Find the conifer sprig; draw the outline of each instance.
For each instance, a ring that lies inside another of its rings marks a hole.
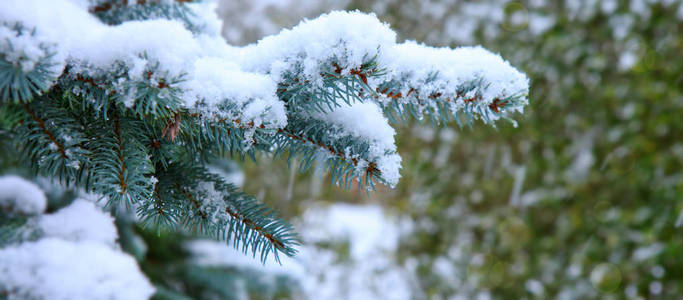
[[[88,9],[66,1],[50,6],[35,0],[0,2],[1,13],[25,4],[28,10],[79,16],[78,27],[30,14],[7,17],[0,25],[0,92],[1,115],[13,116],[0,121],[11,142],[20,146],[26,163],[36,172],[100,196],[113,211],[135,212],[142,224],[162,230],[186,230],[205,236],[220,238],[265,260],[270,253],[292,255],[298,239],[290,226],[263,205],[214,174],[207,172],[207,166],[218,157],[259,158],[258,153],[295,156],[301,171],[309,170],[316,158],[322,157],[334,184],[348,188],[358,181],[360,189],[373,190],[377,182],[394,186],[400,178],[400,160],[394,140],[395,131],[388,122],[413,117],[420,120],[427,116],[435,126],[455,119],[460,126],[480,119],[489,124],[522,109],[526,102],[528,83],[525,77],[498,56],[480,48],[438,49],[412,43],[396,43],[394,33],[374,16],[355,12],[334,12],[244,48],[229,46],[219,35],[215,20],[200,19],[215,7],[198,3],[137,1],[133,6],[124,1],[99,1]]]

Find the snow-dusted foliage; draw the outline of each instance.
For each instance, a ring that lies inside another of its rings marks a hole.
[[[489,125],[500,119],[509,119],[527,105],[528,79],[498,55],[479,47],[435,48],[413,42],[397,43],[396,34],[373,14],[340,11],[329,13],[243,47],[229,45],[220,35],[221,22],[215,17],[213,2],[72,0],[8,0],[0,1],[0,114],[7,115],[11,142],[19,148],[21,161],[35,173],[100,196],[114,213],[133,213],[140,225],[158,230],[182,228],[188,234],[223,239],[266,260],[269,254],[294,255],[298,239],[291,226],[256,199],[239,191],[219,170],[211,169],[210,162],[229,154],[256,159],[256,154],[288,155],[299,163],[299,170],[307,170],[315,160],[323,160],[333,183],[349,188],[357,184],[360,190],[372,190],[377,182],[393,187],[399,183],[401,164],[391,124],[408,118],[429,119],[434,125],[454,121],[461,126],[480,120]],[[119,272],[133,272],[134,265],[123,255],[99,269],[78,269],[116,251],[116,233],[109,217],[89,202],[77,201],[54,214],[31,220],[44,239],[11,246],[2,253],[18,263],[9,265],[42,274],[52,272],[43,270],[75,256],[78,248],[90,249],[89,255],[71,266],[90,280],[117,280]],[[0,203],[23,214],[40,213],[45,205],[18,203],[16,196]],[[21,280],[0,290],[33,297],[31,285]],[[21,253],[38,253],[57,248],[42,261],[25,260]],[[152,293],[142,279],[138,295]],[[122,282],[99,283],[117,289]]]
[[[288,122],[298,124],[297,119],[310,117],[310,109],[299,109],[295,106],[320,108],[314,117],[322,122],[336,125],[346,110],[336,110],[332,121],[324,116],[331,108],[345,102],[375,101],[389,113],[412,114],[421,119],[424,114],[446,121],[454,116],[460,123],[460,113],[468,122],[477,117],[489,122],[514,111],[522,111],[528,91],[528,79],[499,57],[481,48],[437,49],[411,42],[397,45],[395,33],[373,15],[351,12],[333,12],[242,48],[230,46],[217,34],[219,22],[212,22],[195,32],[179,21],[163,19],[124,22],[115,26],[107,25],[89,13],[86,6],[66,0],[48,1],[4,1],[0,18],[3,22],[3,48],[9,63],[21,66],[24,73],[32,73],[45,64],[50,82],[59,77],[96,86],[127,107],[145,106],[147,110],[189,109],[249,127],[244,137],[251,141],[254,129],[260,128],[284,130],[293,139],[307,140],[299,128],[287,127]],[[356,176],[368,170],[392,186],[398,182],[400,162],[394,149],[383,147],[380,152],[342,154],[335,147],[331,153],[354,165]],[[377,134],[371,126],[361,130],[337,126],[337,135],[357,139]],[[72,86],[74,94],[93,98],[81,85]],[[371,122],[387,123],[379,113]],[[147,93],[159,98],[145,103]],[[172,107],[161,107],[166,97]],[[347,124],[356,117],[348,116]],[[49,84],[39,88],[47,91]]]

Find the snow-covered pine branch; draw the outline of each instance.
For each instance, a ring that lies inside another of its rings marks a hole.
[[[488,124],[522,110],[527,101],[528,79],[499,56],[480,48],[433,48],[412,42],[396,43],[396,34],[373,15],[356,12],[333,12],[242,48],[228,45],[220,35],[220,22],[213,12],[215,4],[156,1],[126,5],[116,1],[36,0],[8,0],[0,2],[0,92],[2,104],[23,109],[26,121],[17,125],[26,158],[36,171],[104,196],[111,207],[135,207],[143,219],[161,223],[200,227],[199,231],[212,236],[249,237],[241,241],[253,249],[276,250],[291,254],[290,226],[269,214],[258,216],[263,207],[243,205],[245,197],[231,189],[215,194],[200,188],[213,182],[204,176],[203,166],[212,158],[230,152],[255,158],[255,152],[285,153],[302,156],[300,168],[307,169],[318,155],[323,154],[334,182],[348,187],[354,180],[371,190],[376,180],[394,187],[400,179],[400,162],[390,121],[408,117],[428,117],[437,122],[455,119],[458,124],[480,119]],[[208,213],[216,213],[216,203],[222,203],[218,222],[206,223]],[[200,164],[199,169],[178,175],[176,169]],[[263,243],[270,243],[270,247],[260,248]]]

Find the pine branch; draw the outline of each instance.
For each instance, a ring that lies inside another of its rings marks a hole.
[[[131,78],[129,67],[122,63],[113,66],[113,72],[95,77],[83,72],[76,72],[73,66],[67,66],[67,70],[59,82],[60,88],[66,92],[69,97],[85,99],[89,101],[81,101],[83,106],[93,107],[98,114],[101,112],[105,118],[112,103],[116,103],[120,109],[129,108],[141,118],[171,118],[181,107],[181,89],[177,87],[184,80],[182,76],[176,77],[169,76],[161,71],[158,63],[147,68],[142,78]],[[140,58],[146,58],[144,54]]]
[[[48,94],[35,99],[30,103],[25,103],[20,105],[26,114],[24,120],[16,129],[17,134],[16,138],[22,148],[21,155],[29,161],[34,172],[48,176],[53,176],[68,184],[78,184],[85,174],[90,151],[84,147],[87,140],[82,128],[78,126],[78,122],[65,109],[61,107],[58,100],[53,100],[54,94]]]
[[[103,195],[107,198],[107,206],[117,210],[121,208],[131,209],[135,203],[144,203],[152,194],[153,185],[150,178],[154,171],[147,149],[145,145],[149,143],[146,136],[138,130],[142,127],[139,121],[122,116],[117,109],[113,107],[111,115],[111,121],[103,120],[94,121],[91,128],[90,136],[99,136],[91,142],[93,149],[98,149],[92,160],[93,192]]]
[[[399,82],[395,81],[386,82],[375,88],[375,93],[372,97],[383,107],[391,121],[396,123],[398,119],[405,120],[407,116],[422,120],[425,115],[435,124],[447,123],[454,119],[461,128],[465,124],[470,125],[477,118],[481,118],[487,123],[493,123],[491,115],[502,116],[508,111],[513,111],[521,106],[526,96],[520,95],[496,97],[487,101],[478,90],[484,84],[479,80],[474,82],[462,85],[456,88],[452,96],[445,96],[443,92],[435,91],[425,95],[419,88],[407,87]],[[402,91],[409,90],[404,95]],[[460,119],[464,116],[465,122]]]
[[[182,212],[179,210],[183,208],[183,199],[180,199],[181,194],[168,192],[176,189],[177,183],[168,179],[164,171],[169,166],[163,166],[157,163],[153,177],[151,177],[151,181],[154,185],[153,190],[152,200],[137,207],[136,213],[142,221],[141,224],[149,228],[154,228],[158,231],[165,230],[173,231],[177,229],[180,224],[180,220]]]
[[[115,149],[117,158],[118,159],[117,163],[119,164],[118,177],[118,183],[120,187],[120,193],[125,194],[127,190],[127,185],[125,181],[126,165],[123,155],[122,151],[123,147],[123,141],[121,136],[120,123],[119,115],[115,112],[113,116],[114,120],[114,132],[116,140],[116,145]]]
[[[269,152],[270,146],[264,142],[272,133],[273,130],[266,128],[264,124],[257,126],[252,122],[242,122],[239,118],[235,119],[207,116],[201,113],[193,113],[185,112],[180,114],[180,118],[177,143],[184,146],[188,153],[199,155],[198,158],[202,161],[207,162],[213,157],[220,156],[228,153],[244,157],[245,154],[256,161],[255,152],[258,151]]]
[[[129,0],[112,0],[114,1],[105,2],[98,5],[90,8],[90,11],[95,13],[100,12],[105,12],[114,9],[122,8],[130,6],[129,4]],[[131,0],[131,2],[134,1],[136,6],[153,5],[158,5],[155,1],[141,0]],[[187,3],[195,1],[193,0],[174,0],[175,2],[180,3]]]
[[[203,167],[181,164],[171,164],[166,170],[157,170],[158,181],[157,190],[160,202],[162,198],[164,205],[170,205],[173,209],[168,209],[164,213],[171,211],[176,214],[175,218],[187,229],[201,235],[224,239],[246,252],[250,250],[254,255],[259,252],[263,261],[271,251],[278,260],[278,253],[293,255],[295,251],[292,247],[298,243],[290,225],[277,218],[273,211],[260,204],[252,197],[240,192],[233,186],[225,182],[216,175],[208,173]],[[162,214],[155,205],[148,205],[137,210],[148,225],[164,225],[151,223],[159,220]]]
[[[39,48],[42,53],[39,57],[32,57],[36,53],[26,54],[35,50],[24,49],[25,43],[21,43],[15,44],[12,39],[5,39],[0,42],[0,47],[7,50],[0,52],[0,104],[6,101],[21,102],[27,102],[47,91],[58,76],[59,63],[55,60],[56,50],[53,44],[39,42],[34,28],[28,28],[19,22],[12,23],[4,22],[0,22],[0,28],[5,28],[14,33],[17,38],[22,38],[32,40],[39,44]]]
[[[8,41],[0,40],[0,101],[25,112],[14,136],[35,171],[76,184],[107,199],[110,208],[134,208],[144,225],[174,229],[178,224],[201,235],[225,239],[246,251],[259,252],[263,261],[270,252],[292,255],[297,241],[290,225],[279,219],[271,210],[204,169],[203,164],[228,153],[255,158],[256,151],[300,157],[299,170],[306,171],[322,153],[334,183],[349,188],[356,179],[360,187],[371,190],[378,181],[392,186],[398,183],[401,157],[396,153],[395,132],[381,110],[391,119],[428,116],[435,124],[465,117],[468,124],[477,118],[490,123],[524,107],[528,88],[526,77],[497,56],[480,48],[436,49],[409,42],[396,45],[394,32],[374,16],[355,13],[335,12],[244,48],[229,47],[217,34],[218,29],[197,21],[192,13],[212,6],[186,5],[184,0],[169,4],[141,0],[130,7],[126,1],[101,1],[90,10],[103,22],[88,17],[73,21],[97,34],[89,34],[56,21],[39,19],[29,14],[1,24]],[[76,5],[46,5],[35,1],[28,3],[30,12],[85,16],[86,10]],[[125,22],[152,18],[179,19],[186,27],[175,22],[157,21]],[[4,11],[23,4],[16,0],[0,5]],[[139,32],[156,34],[145,39],[128,39]],[[79,45],[60,44],[65,40],[79,40]],[[23,21],[36,27],[29,30],[20,26]]]
[[[199,203],[188,191],[179,185],[176,185],[176,188],[181,191],[181,192],[190,202],[194,208],[197,215],[198,215],[204,220],[202,221],[206,221],[207,217],[206,213],[201,210],[201,207]]]
[[[160,192],[158,183],[154,183],[154,191],[155,201],[154,201],[156,212],[161,216],[165,218],[166,214],[163,209],[163,200],[162,200]]]
[[[110,25],[118,25],[129,21],[133,21],[155,19],[162,19],[180,21],[187,29],[196,34],[202,32],[206,25],[199,23],[195,11],[185,4],[196,2],[195,3],[202,1],[190,0],[159,1],[139,0],[135,1],[135,5],[128,5],[127,0],[122,1],[112,1],[100,4],[90,8],[90,12],[96,16],[103,22]]]
[[[43,120],[37,116],[35,112],[28,107],[30,106],[26,103],[23,103],[23,108],[31,117],[37,124],[40,129],[57,148],[58,151],[63,159],[68,159],[65,151],[64,146],[60,141],[58,141],[53,133],[47,129]]]
[[[13,216],[1,215],[0,222],[0,247],[4,247],[10,244],[35,240],[39,237],[39,230],[28,216]]]
[[[357,101],[365,101],[364,92],[369,89],[368,78],[380,77],[384,72],[378,69],[377,58],[373,57],[357,68],[342,68],[337,59],[333,59],[329,68],[322,71],[317,79],[309,78],[303,75],[303,65],[295,64],[295,70],[286,72],[278,86],[278,97],[285,102],[289,114],[318,112],[323,113],[329,112],[340,105],[338,101],[342,99],[347,105]]]
[[[232,218],[244,224],[264,237],[278,249],[282,250],[286,247],[284,243],[278,239],[274,237],[274,235],[270,233],[264,228],[258,225],[252,220],[242,216],[228,207],[227,206],[225,212],[229,214]]]
[[[349,189],[354,180],[359,181],[359,188],[370,190],[374,189],[374,181],[385,182],[380,171],[377,167],[377,157],[370,157],[370,145],[366,142],[359,141],[354,137],[347,134],[339,128],[321,121],[300,119],[290,120],[287,127],[279,130],[269,143],[278,145],[274,152],[276,156],[288,153],[288,162],[294,157],[300,157],[299,169],[303,172],[310,168],[318,152],[326,155],[326,165],[332,177],[332,182]]]

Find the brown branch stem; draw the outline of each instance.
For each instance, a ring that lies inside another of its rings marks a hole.
[[[68,159],[66,153],[65,148],[63,144],[59,142],[52,132],[48,130],[46,125],[44,121],[39,117],[37,115],[33,110],[32,111],[26,102],[22,105],[27,112],[38,125],[43,132],[43,133],[47,135],[50,140],[56,145],[58,150],[63,159]]]
[[[266,233],[262,227],[257,225],[252,220],[243,217],[233,211],[228,207],[226,207],[226,212],[233,218],[243,223],[254,230],[267,239],[278,248],[282,249],[285,247],[283,242],[275,238],[272,234]]]
[[[117,147],[116,151],[117,153],[117,157],[121,165],[119,172],[119,183],[121,187],[121,194],[124,194],[127,190],[127,185],[125,181],[124,175],[126,170],[126,165],[124,160],[122,148],[123,148],[123,140],[121,135],[120,126],[120,120],[118,114],[115,110],[113,115],[114,121],[114,132],[116,136],[117,142]]]
[[[201,210],[201,206],[200,206],[198,201],[185,189],[177,185],[177,186],[181,191],[186,198],[191,202],[197,211],[198,213],[202,218],[202,219],[206,219],[207,217],[206,213],[202,211]]]
[[[358,160],[355,158],[348,158],[344,153],[337,151],[332,147],[327,145],[323,145],[322,143],[313,141],[312,139],[294,133],[288,130],[284,129],[278,129],[278,133],[283,134],[290,138],[301,142],[304,144],[310,143],[310,144],[318,147],[321,149],[328,151],[334,155],[346,161],[351,161],[354,166],[358,166]],[[366,175],[379,175],[379,169],[377,169],[375,162],[370,162],[366,169]]]

